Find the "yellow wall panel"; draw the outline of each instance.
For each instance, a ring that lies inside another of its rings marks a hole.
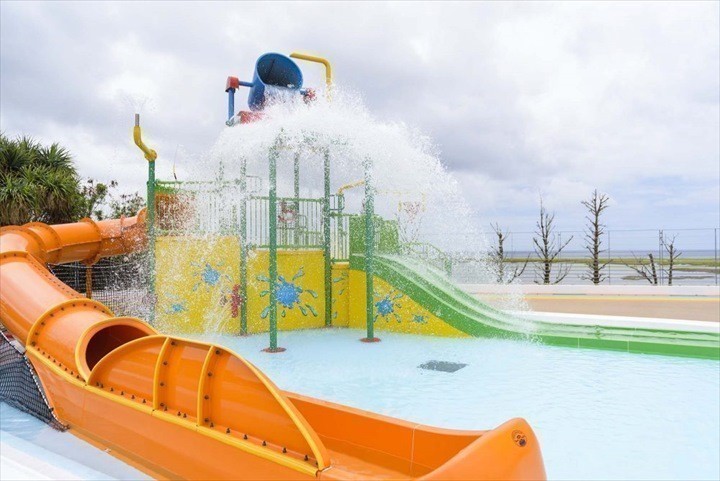
[[[240,334],[240,315],[233,315],[233,303],[240,302],[237,287],[240,283],[239,243],[236,237],[218,237],[210,239],[186,237],[158,237],[156,244],[156,284],[157,302],[155,322],[160,329],[173,332],[215,332],[229,334]],[[319,250],[279,250],[278,255],[278,281],[275,287],[278,299],[278,330],[307,329],[325,327],[324,300],[323,252]],[[402,292],[376,276],[374,297],[376,330],[447,336],[465,336],[461,333],[418,304]],[[337,263],[332,268],[332,326],[365,328],[365,272],[349,269],[348,263]],[[249,333],[267,332],[269,323],[268,315],[269,297],[268,273],[269,259],[268,250],[250,250],[248,258],[247,320]]]
[[[278,330],[287,330],[323,327],[325,323],[324,314],[324,297],[323,252],[319,250],[307,251],[291,251],[278,251],[278,282],[277,286],[278,306]],[[267,315],[269,287],[267,280],[269,265],[269,254],[267,250],[253,250],[248,258],[248,333],[267,331],[269,322]]]
[[[239,281],[239,243],[235,237],[219,237],[211,239],[186,237],[157,237],[156,242],[156,280],[155,287],[157,298],[155,322],[160,330],[174,332],[207,332],[239,333],[239,318],[231,318],[231,299],[233,287]]]
[[[349,277],[349,263],[346,262],[342,263],[334,263],[332,271],[332,325],[338,327],[348,327],[349,323],[350,290]]]
[[[161,329],[176,332],[218,332],[228,334],[240,334],[240,315],[233,316],[232,303],[238,301],[236,286],[240,285],[240,252],[238,240],[234,237],[197,238],[187,237],[159,237],[156,242],[156,290],[157,296],[156,323]],[[278,298],[278,329],[283,330],[324,327],[324,299],[323,252],[319,250],[279,250],[278,255],[278,282],[275,287]],[[267,308],[269,304],[268,265],[268,250],[251,250],[248,257],[248,290],[247,295],[248,333],[268,331],[269,322]]]

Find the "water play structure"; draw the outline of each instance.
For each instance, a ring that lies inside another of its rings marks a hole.
[[[534,321],[490,307],[448,280],[449,257],[433,244],[402,241],[398,218],[383,218],[374,211],[378,190],[374,185],[372,158],[363,159],[363,179],[344,179],[335,192],[332,188],[333,140],[320,139],[311,132],[300,141],[287,141],[281,133],[265,153],[268,186],[265,191],[262,178],[247,175],[247,158],[238,155],[239,178],[208,181],[162,181],[154,178],[154,165],[150,165],[148,203],[151,248],[157,306],[154,312],[159,326],[182,326],[184,331],[203,332],[211,318],[212,330],[230,334],[269,333],[269,351],[279,350],[277,331],[331,326],[366,329],[365,342],[377,341],[376,329],[425,335],[491,337],[532,340],[552,345],[719,359],[720,337],[714,326],[674,326],[658,329],[632,323],[607,325]],[[263,106],[296,98],[312,103],[316,93],[303,87],[303,74],[289,57],[271,53],[258,58],[252,83],[229,77],[225,86],[228,97],[228,125],[240,128],[263,119]],[[313,155],[322,158],[322,197],[300,197],[303,161]],[[293,196],[278,197],[278,166],[279,162],[292,162]],[[354,212],[346,207],[346,194],[353,189],[363,189],[362,210]],[[241,87],[249,87],[248,104],[251,110],[235,112],[235,91]],[[322,58],[295,53],[290,56],[323,64],[330,93],[332,80],[330,64]],[[424,198],[403,198],[401,191],[397,208],[423,209]]]
[[[148,162],[148,206],[137,217],[50,226],[39,222],[0,230],[0,318],[9,331],[23,344],[57,418],[78,435],[104,447],[155,476],[191,478],[274,479],[544,479],[545,473],[537,439],[526,421],[515,418],[490,431],[457,431],[422,426],[280,390],[253,365],[224,347],[160,333],[167,330],[190,333],[213,329],[236,336],[268,332],[268,353],[283,352],[278,334],[284,330],[342,327],[364,329],[364,342],[377,342],[379,330],[440,336],[464,336],[530,339],[557,345],[696,357],[719,358],[718,334],[712,331],[645,329],[634,326],[601,326],[530,321],[487,306],[451,284],[443,273],[442,252],[436,268],[408,260],[406,253],[432,251],[432,245],[407,245],[400,240],[397,222],[376,215],[371,158],[364,159],[365,178],[347,179],[334,193],[331,188],[332,144],[311,134],[301,143],[288,143],[280,136],[267,152],[267,190],[262,179],[248,175],[241,157],[239,178],[204,181],[166,181],[155,179],[156,153],[144,144],[137,115],[133,135]],[[78,294],[49,273],[45,265],[96,260],[147,249],[151,313],[149,323],[133,317],[117,317],[103,304]],[[293,60],[277,53],[260,56],[251,82],[228,78],[228,128],[262,127],[264,108],[275,102],[313,102],[315,91],[303,88],[303,74]],[[301,161],[307,151],[322,158],[322,196],[300,197]],[[278,197],[278,162],[292,160],[294,196]],[[362,212],[347,213],[345,194],[350,189],[363,188]],[[241,87],[249,87],[248,112],[235,113],[235,92]],[[333,80],[327,60],[295,53],[292,57],[325,65],[328,87]]]
[[[489,432],[455,431],[426,427],[281,391],[249,362],[225,348],[162,334],[138,318],[114,316],[105,305],[82,296],[55,278],[46,268],[47,263],[94,262],[101,258],[136,251],[150,244],[152,285],[162,303],[164,249],[172,243],[162,235],[166,222],[180,221],[186,213],[173,207],[172,188],[166,190],[153,178],[156,153],[143,144],[137,118],[133,137],[148,161],[150,175],[148,208],[135,217],[96,222],[86,218],[79,223],[52,226],[40,223],[1,228],[0,237],[0,315],[5,326],[23,344],[57,418],[78,435],[107,448],[153,475],[201,479],[402,478],[445,479],[543,479],[544,469],[537,440],[526,422],[516,418]],[[267,254],[258,263],[268,262],[268,290],[259,296],[269,298],[269,305],[259,317],[269,317],[270,351],[277,352],[277,307],[301,310],[295,296],[311,291],[310,298],[320,298],[314,290],[294,286],[278,275],[278,265],[286,268],[278,253],[279,211],[273,183],[267,200],[269,236]],[[261,58],[251,94],[251,108],[271,97],[260,88],[290,89],[278,69],[295,66],[289,59],[273,54]],[[304,263],[300,270],[324,272],[326,294],[330,293],[329,226],[324,228],[318,266]],[[214,287],[224,278],[212,264],[198,265],[204,283]],[[230,300],[231,311],[243,305],[244,332],[260,330],[246,303]],[[327,324],[331,324],[329,295],[321,307],[301,306]],[[330,212],[328,191],[321,207],[326,217]],[[303,241],[309,246],[319,242],[307,232]],[[308,327],[289,318],[293,327]],[[230,293],[240,295],[240,285]],[[273,64],[263,71],[266,59]],[[277,158],[271,157],[271,173]],[[171,213],[163,218],[163,207]]]

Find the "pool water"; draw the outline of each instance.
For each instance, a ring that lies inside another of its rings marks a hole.
[[[448,339],[381,333],[381,343],[369,344],[358,342],[362,331],[329,329],[280,333],[280,345],[289,349],[279,355],[260,352],[268,343],[267,335],[239,337],[205,335],[198,338],[230,347],[257,365],[281,388],[420,423],[459,429],[490,429],[513,417],[526,417],[540,439],[549,479],[581,480],[630,479],[655,480],[668,479],[689,480],[720,479],[720,362],[712,361],[552,347],[522,342],[480,339]],[[2,455],[1,477],[36,479],[39,471],[50,478],[77,479],[140,479],[143,474],[67,433],[59,433],[27,415],[0,403],[0,444],[6,448],[0,454],[10,456],[10,465]],[[453,367],[454,371],[418,368],[424,364],[431,367]],[[17,459],[32,468],[27,474]]]
[[[369,344],[358,342],[364,333],[355,330],[331,329],[315,331],[280,332],[280,345],[288,350],[277,355],[260,352],[268,343],[267,334],[247,337],[201,336],[205,340],[227,346],[254,363],[284,389],[420,423],[458,429],[489,429],[517,416],[527,419],[540,439],[549,479],[648,479],[720,479],[720,362],[714,361],[554,347],[506,340],[436,338],[382,333],[381,343]],[[468,364],[452,373],[418,368],[429,360]]]

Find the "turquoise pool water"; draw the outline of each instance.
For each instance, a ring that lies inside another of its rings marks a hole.
[[[636,479],[720,480],[720,362],[589,350],[566,349],[512,341],[433,338],[382,333],[382,342],[375,344],[359,343],[362,332],[350,330],[326,330],[280,333],[280,344],[289,350],[278,355],[260,352],[267,344],[267,335],[245,337],[205,336],[201,338],[230,347],[265,371],[282,388],[417,422],[459,429],[489,429],[513,417],[524,417],[530,422],[540,439],[549,479],[581,480]],[[66,432],[61,434],[24,414],[0,403],[0,445],[22,454],[20,459],[44,473],[46,462],[68,474],[62,479],[138,479],[144,475]],[[432,360],[467,364],[453,373],[422,370],[418,366]],[[2,471],[22,479],[24,474],[2,460]]]
[[[478,339],[447,339],[381,333],[382,342],[375,344],[360,343],[361,331],[331,330],[280,333],[280,345],[289,349],[282,354],[269,354],[259,351],[268,344],[266,335],[243,338],[208,336],[202,338],[228,346],[260,367],[281,388],[425,424],[462,429],[488,429],[514,417],[524,417],[530,422],[540,439],[549,479],[610,479],[681,480],[720,479],[720,361],[701,360],[552,347],[513,341]],[[468,364],[454,373],[430,371],[417,368],[430,359]]]

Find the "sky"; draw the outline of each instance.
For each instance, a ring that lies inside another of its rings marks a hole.
[[[159,153],[158,177],[170,178],[171,165],[193,162],[211,147],[224,127],[226,111],[225,80],[229,74],[250,80],[255,59],[267,51],[316,53],[332,60],[337,85],[359,91],[370,111],[381,120],[405,122],[432,137],[448,169],[456,176],[482,227],[493,221],[512,231],[533,231],[541,197],[562,230],[581,230],[585,222],[581,202],[596,188],[613,199],[605,219],[609,229],[661,229],[718,228],[720,222],[720,2],[632,2],[332,3],[14,2],[0,2],[0,128],[7,136],[26,134],[47,142],[59,142],[72,150],[82,176],[103,180],[116,179],[124,191],[144,190],[146,163],[130,140],[134,111],[141,111],[145,138]],[[308,86],[322,82],[320,70],[305,66]],[[712,243],[712,232],[699,235]]]

